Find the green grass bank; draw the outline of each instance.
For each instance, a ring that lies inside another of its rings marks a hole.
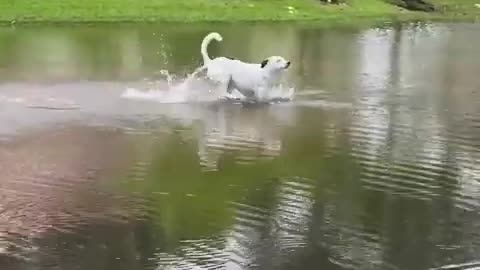
[[[318,0],[1,0],[0,5],[0,24],[41,23],[74,23],[115,22],[195,22],[234,21],[317,21],[321,22],[354,21],[361,19],[384,19],[401,20],[424,19],[452,19],[479,20],[480,16],[480,0],[428,0],[436,6],[437,11],[429,13],[408,11],[388,3],[383,0],[345,0],[346,4],[338,5],[323,4]]]

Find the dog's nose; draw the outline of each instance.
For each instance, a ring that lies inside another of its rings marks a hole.
[[[286,64],[286,68],[288,68],[290,66],[291,62],[289,60]]]

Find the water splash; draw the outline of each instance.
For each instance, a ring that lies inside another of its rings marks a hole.
[[[178,78],[171,74],[166,69],[158,72],[164,77],[149,84],[147,88],[135,87],[129,87],[122,94],[122,98],[132,99],[149,100],[161,103],[184,103],[207,102],[212,102],[221,99],[227,99],[240,101],[244,101],[245,97],[236,91],[231,94],[226,93],[217,85],[211,81],[199,75],[204,71],[200,68],[183,78]],[[296,90],[292,87],[288,87],[280,85],[270,89],[264,93],[261,101],[266,103],[292,101]]]

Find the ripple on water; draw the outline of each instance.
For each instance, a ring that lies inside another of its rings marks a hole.
[[[290,178],[282,179],[281,185],[277,195],[278,199],[277,209],[273,212],[273,218],[277,228],[278,242],[279,248],[286,251],[289,250],[295,250],[306,245],[307,241],[307,234],[309,227],[314,199],[314,183],[311,179],[299,177],[292,177]]]
[[[125,165],[125,140],[119,133],[103,130],[70,127],[58,130],[40,131],[24,136],[20,136],[2,145],[0,149],[0,169],[2,173],[2,181],[0,181],[0,241],[4,250],[3,254],[24,258],[33,257],[32,252],[36,252],[36,240],[50,233],[75,234],[84,226],[98,222],[125,223],[135,210],[125,209],[123,197],[110,191],[102,191],[101,180]]]
[[[148,260],[155,264],[156,269],[226,269],[259,269],[262,260],[267,259],[273,262],[279,262],[286,259],[286,253],[290,256],[305,246],[307,240],[306,235],[308,228],[314,196],[314,185],[311,179],[296,177],[288,177],[280,180],[279,190],[276,197],[277,203],[274,210],[239,202],[231,202],[230,206],[234,213],[233,218],[233,224],[231,228],[215,236],[194,240],[184,240],[180,242],[180,246],[172,252],[158,252]],[[271,235],[274,239],[265,238],[265,233]]]
[[[220,235],[219,237],[215,237],[196,240],[190,240],[182,241],[181,246],[176,249],[174,253],[165,253],[161,252],[155,253],[153,257],[149,259],[155,263],[155,269],[183,269],[222,269],[227,261],[227,255],[225,252],[225,239]]]
[[[480,261],[474,261],[472,262],[463,263],[457,264],[452,264],[446,265],[436,268],[432,268],[429,270],[476,270],[480,269]]]
[[[448,127],[435,122],[435,119],[427,118],[424,126],[414,126],[399,121],[390,123],[391,119],[382,112],[376,109],[363,107],[357,115],[361,120],[351,125],[349,132],[354,145],[351,154],[357,161],[360,166],[361,180],[364,188],[423,200],[430,201],[444,195],[446,190],[450,191],[459,208],[471,211],[479,208],[477,183],[479,182],[476,161],[479,157],[476,142],[470,129],[460,129],[450,132]],[[408,121],[400,118],[399,120]]]
[[[383,249],[384,239],[378,233],[378,228],[370,227],[360,222],[355,222],[359,217],[358,212],[347,210],[346,216],[340,208],[345,204],[349,207],[356,208],[355,202],[349,198],[344,198],[347,202],[329,202],[322,206],[323,215],[321,219],[317,221],[315,230],[320,234],[316,240],[320,246],[328,251],[328,258],[329,262],[343,269],[397,269],[383,260]]]

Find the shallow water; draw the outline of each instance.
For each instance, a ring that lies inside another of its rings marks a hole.
[[[479,24],[400,25],[366,29],[348,28],[318,28],[310,26],[252,24],[248,25],[143,25],[0,28],[0,264],[2,270],[33,269],[90,269],[94,270],[173,269],[473,269],[480,267],[480,71]],[[218,95],[207,82],[199,81],[177,90],[200,62],[199,44],[203,36],[212,29],[224,34],[224,42],[210,45],[211,55],[227,55],[257,63],[270,54],[281,55],[293,61],[284,84],[295,88],[294,100],[270,105],[248,106],[217,100]]]

